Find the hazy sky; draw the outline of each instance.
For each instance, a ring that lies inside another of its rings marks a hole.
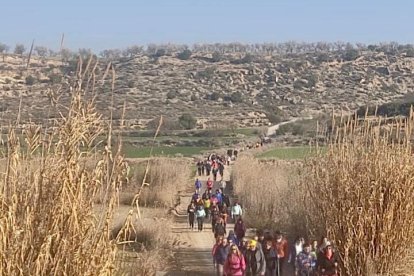
[[[18,42],[29,46],[32,39],[36,39],[36,45],[44,45],[58,50],[61,34],[65,32],[65,46],[72,49],[87,48],[98,50],[113,48],[122,48],[135,44],[162,43],[182,43],[189,44],[207,42],[282,42],[290,40],[303,41],[343,41],[373,43],[384,41],[395,41],[403,43],[414,43],[414,0],[251,0],[118,0],[114,1],[100,0],[1,0],[0,25],[0,41],[13,47]]]

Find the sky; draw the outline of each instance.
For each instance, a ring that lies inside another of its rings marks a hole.
[[[332,41],[359,42],[368,44],[393,41],[401,43],[414,43],[414,32],[412,28],[414,21],[414,1],[410,0],[255,0],[116,0],[0,0],[1,5],[0,26],[0,43],[5,43],[13,48],[16,43],[24,43],[28,48],[34,38],[36,45],[42,45],[55,50],[59,49],[62,32],[65,36],[64,47],[72,49],[89,48],[98,51],[105,49],[117,48],[121,49],[133,45],[146,45],[150,43],[174,43],[179,44],[240,42],[244,43],[283,42],[292,40],[300,42]]]

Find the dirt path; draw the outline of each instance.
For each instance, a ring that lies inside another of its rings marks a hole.
[[[209,219],[204,221],[204,230],[201,232],[189,230],[187,215],[187,207],[191,200],[191,196],[194,192],[194,190],[189,190],[188,193],[180,195],[180,204],[177,209],[178,213],[172,230],[181,242],[182,246],[175,252],[177,263],[177,270],[164,273],[157,275],[169,275],[173,276],[186,275],[215,275],[212,261],[211,250],[214,243],[214,236],[212,232],[211,220]],[[224,179],[227,183],[230,179],[231,171],[231,166],[226,166],[224,172]],[[206,190],[206,185],[207,175],[199,177],[203,184],[202,191]],[[233,228],[234,224],[227,224],[227,231]],[[216,182],[214,186],[214,190],[218,188],[218,182]],[[225,193],[228,193],[228,187],[226,187]],[[221,180],[219,176],[217,180]]]
[[[314,118],[310,116],[308,117],[300,117],[294,118],[288,121],[282,122],[278,124],[270,126],[267,131],[267,136],[271,136],[275,134],[281,125],[282,126],[291,123],[301,120],[313,119],[311,118]]]

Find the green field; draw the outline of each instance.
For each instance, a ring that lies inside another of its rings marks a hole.
[[[211,148],[203,147],[170,147],[163,146],[159,147],[154,147],[152,155],[155,156],[168,156],[172,157],[177,155],[181,155],[185,157],[189,157],[200,154],[204,151],[207,151]],[[123,148],[123,152],[127,158],[145,158],[150,157],[150,153],[151,149],[150,147],[136,147],[129,145],[125,145]]]
[[[286,160],[299,159],[303,159],[307,157],[309,157],[315,154],[315,150],[314,148],[306,147],[281,147],[279,148],[274,148],[267,151],[261,153],[257,155],[258,158],[265,159],[281,159]]]

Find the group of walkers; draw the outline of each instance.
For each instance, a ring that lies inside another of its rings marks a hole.
[[[298,237],[290,245],[288,239],[279,231],[272,233],[268,231],[258,231],[254,237],[249,240],[246,236],[246,226],[243,220],[243,209],[237,200],[231,206],[229,197],[226,193],[226,183],[223,179],[224,167],[226,158],[211,154],[206,160],[197,162],[198,176],[207,175],[206,188],[202,194],[203,183],[197,178],[194,184],[195,190],[187,210],[188,214],[190,229],[194,231],[195,221],[197,221],[198,231],[204,231],[204,220],[210,220],[213,233],[216,241],[212,249],[213,264],[217,276],[254,276],[258,275],[273,276],[288,276],[292,275],[303,276],[338,276],[338,265],[333,245],[325,236],[319,241],[305,242],[304,238]],[[230,216],[235,226],[229,232],[226,225]],[[208,170],[209,166],[204,164],[210,164],[218,171]],[[213,180],[208,176],[213,173]],[[214,183],[219,186],[214,190]],[[218,181],[218,173],[222,177]],[[220,165],[224,166],[220,171]]]
[[[217,176],[219,173],[222,177],[224,174],[224,169],[226,164],[229,165],[233,158],[229,155],[225,156],[220,156],[215,154],[211,154],[204,160],[198,160],[197,164],[197,170],[198,176],[200,176],[204,175],[209,176],[212,172],[213,176],[213,180],[217,182]]]
[[[286,238],[277,230],[273,236],[269,233],[264,234],[260,232],[250,240],[244,237],[245,232],[241,235],[235,233],[239,228],[246,229],[244,225],[240,227],[236,223],[234,231],[230,231],[229,236],[218,236],[212,250],[213,260],[217,275],[236,276],[251,276],[255,275],[278,276],[288,276],[292,275],[303,276],[338,276],[338,265],[333,247],[326,237],[323,237],[320,242],[305,243],[304,238],[297,238],[291,247]],[[240,217],[240,223],[243,223]]]

